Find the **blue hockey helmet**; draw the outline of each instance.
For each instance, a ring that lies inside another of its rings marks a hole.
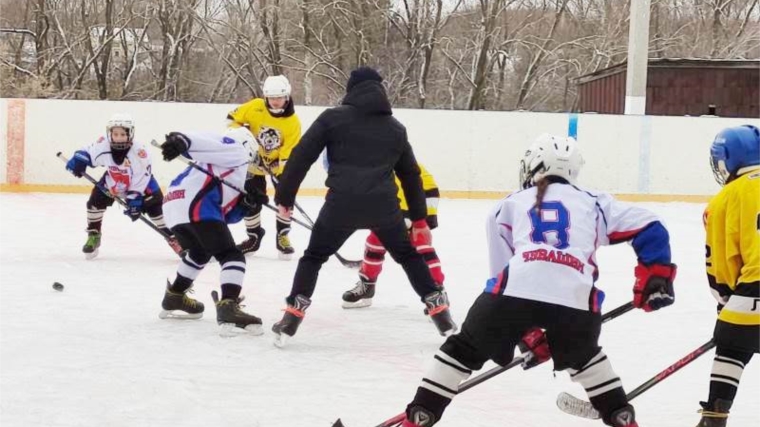
[[[716,135],[710,150],[711,166],[716,180],[720,185],[724,185],[741,174],[741,170],[748,167],[760,165],[760,129],[751,125],[743,125],[724,129]]]

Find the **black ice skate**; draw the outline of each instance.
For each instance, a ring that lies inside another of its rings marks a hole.
[[[403,424],[404,426],[409,425],[416,427],[428,427],[433,426],[436,422],[435,415],[431,412],[420,406],[413,406],[407,410],[407,417]]]
[[[276,247],[279,253],[279,259],[286,260],[291,260],[295,251],[290,242],[289,236],[288,234],[290,230],[289,228],[279,231],[278,234],[276,243]]]
[[[170,290],[171,284],[167,282],[167,288],[162,303],[162,310],[159,314],[159,318],[164,319],[200,319],[204,311],[204,304],[192,298],[186,294],[192,291],[189,289],[184,292],[174,292]]]
[[[343,301],[342,306],[344,308],[361,308],[370,306],[375,293],[375,282],[371,282],[365,275],[360,273],[359,275],[359,279],[354,288],[343,293],[342,297]]]
[[[614,427],[639,427],[635,419],[635,413],[634,409],[631,405],[627,405],[615,411],[610,415],[610,419],[604,423]]]
[[[437,291],[425,296],[424,299],[429,316],[442,336],[449,336],[454,334],[458,329],[450,314],[448,297],[445,291]]]
[[[716,399],[713,405],[709,405],[708,402],[700,402],[702,408],[699,412],[703,415],[696,427],[726,427],[730,408],[732,405],[732,401],[721,399]]]
[[[101,242],[101,237],[102,235],[99,231],[88,231],[88,238],[85,244],[82,249],[83,253],[85,253],[86,259],[90,260],[94,258],[98,255]]]
[[[242,311],[240,303],[243,301],[243,297],[235,299],[227,298],[220,300],[217,291],[212,291],[212,298],[215,304],[217,315],[217,321],[221,328],[220,335],[224,337],[232,337],[244,333],[248,333],[252,335],[263,335],[262,320],[256,316],[248,314]]]
[[[295,305],[289,305],[285,308],[283,318],[272,326],[272,331],[276,334],[274,342],[275,346],[280,347],[284,347],[289,338],[291,338],[296,332],[305,314],[305,310],[309,307],[311,303],[310,299],[302,295],[297,295],[295,299]]]
[[[265,230],[259,226],[252,234],[249,234],[249,238],[236,246],[243,254],[251,253],[255,253],[259,250],[262,238],[265,234]]]

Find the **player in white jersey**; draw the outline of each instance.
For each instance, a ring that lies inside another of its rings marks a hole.
[[[593,285],[599,273],[594,254],[599,246],[630,241],[638,258],[638,265],[635,269],[634,306],[649,312],[674,303],[673,282],[677,268],[671,262],[668,232],[657,217],[645,209],[617,202],[609,195],[581,190],[574,183],[583,161],[574,139],[545,135],[537,140],[526,153],[521,166],[521,191],[514,193],[497,204],[489,216],[487,228],[491,275],[484,292],[472,306],[459,334],[449,337],[436,354],[433,366],[426,372],[413,400],[407,407],[404,427],[428,427],[436,423],[457,392],[459,385],[490,359],[502,366],[512,361],[515,347],[519,346],[525,359],[522,366],[526,369],[552,358],[555,371],[568,370],[573,381],[581,383],[606,425],[618,427],[637,427],[633,408],[628,402],[620,380],[598,343],[601,326],[601,305],[604,294]]]
[[[151,171],[152,163],[148,152],[142,144],[134,140],[135,127],[133,118],[126,114],[114,114],[106,124],[106,136],[101,136],[96,142],[75,152],[65,167],[76,176],[81,177],[87,167],[104,166],[107,170],[93,190],[87,203],[87,225],[88,239],[82,249],[89,260],[97,256],[101,241],[101,229],[104,212],[115,202],[108,194],[124,199],[128,207],[124,212],[135,222],[143,212],[147,214],[157,227],[169,235],[168,243],[177,254],[182,249],[166,225],[162,213],[162,195],[161,190]]]
[[[220,265],[221,299],[213,292],[217,314],[217,321],[222,327],[222,335],[231,336],[246,330],[255,335],[263,333],[261,319],[242,311],[240,307],[240,295],[246,269],[245,256],[236,246],[227,224],[239,222],[250,208],[269,202],[264,193],[249,193],[244,199],[241,193],[222,183],[220,178],[237,188],[243,187],[248,167],[256,144],[254,137],[247,128],[228,129],[224,135],[213,133],[169,133],[161,147],[164,160],[169,161],[181,155],[194,161],[199,168],[189,166],[171,182],[164,199],[164,210],[167,223],[185,250],[172,283],[167,283],[160,318],[200,318],[204,310],[204,304],[186,295],[195,280],[213,256]]]

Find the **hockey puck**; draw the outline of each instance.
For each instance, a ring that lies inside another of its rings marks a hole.
[[[54,290],[61,292],[64,290],[64,285],[58,282],[54,282],[52,286]]]

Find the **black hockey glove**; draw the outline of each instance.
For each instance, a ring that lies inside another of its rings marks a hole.
[[[188,137],[181,133],[177,132],[170,132],[166,137],[166,141],[161,146],[162,153],[164,161],[171,161],[188,150],[191,144],[191,142]]]
[[[263,193],[259,190],[255,188],[255,191],[249,191],[246,195],[242,202],[246,207],[252,211],[256,209],[261,206],[269,203],[269,198],[267,194]]]

